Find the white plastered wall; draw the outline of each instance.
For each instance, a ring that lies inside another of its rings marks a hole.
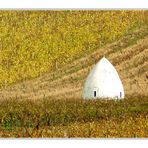
[[[112,64],[105,58],[102,58],[94,67],[90,73],[86,81],[84,86],[84,90],[83,95],[84,99],[88,99],[103,98],[109,98],[120,99],[124,98],[124,91],[122,83],[116,70]]]

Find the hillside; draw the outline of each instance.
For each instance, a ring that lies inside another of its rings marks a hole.
[[[121,138],[148,137],[148,43],[148,11],[128,11],[124,10],[120,11],[23,11],[0,11],[0,79],[0,137],[52,137],[68,138],[72,137],[115,138]],[[89,100],[82,99],[83,89],[84,83],[89,73],[95,64],[104,56],[115,66],[123,83],[125,91],[125,98],[117,101],[101,99]]]
[[[19,83],[6,88],[7,89],[1,89],[0,94],[0,98],[15,98],[22,99],[26,98],[31,99],[44,98],[48,97],[49,98],[81,98],[84,84],[86,78],[89,72],[92,68],[94,64],[98,62],[103,56],[107,57],[116,68],[120,76],[124,86],[125,90],[126,97],[148,97],[148,92],[145,90],[148,86],[148,30],[147,26],[145,26],[121,38],[117,41],[107,45],[103,48],[99,49],[95,51],[90,54],[76,60],[60,68],[53,72],[44,74],[37,78]]]
[[[148,22],[148,11],[141,10],[133,11],[135,10],[129,11],[122,10],[118,11],[82,11],[84,10],[76,11],[27,11],[23,10],[21,11],[0,11],[0,30],[1,28],[0,37],[0,88],[5,88],[11,84],[17,83],[38,77],[45,73],[50,73],[57,70],[62,67],[76,60],[91,54],[99,49],[104,47],[108,44],[116,41],[137,29],[139,29],[144,26],[147,26]]]

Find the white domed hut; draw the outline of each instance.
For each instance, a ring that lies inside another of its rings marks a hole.
[[[122,83],[116,70],[112,64],[104,57],[94,66],[94,67],[87,78],[86,82],[85,83],[83,95],[84,99],[91,99],[104,98],[119,99],[123,99],[124,97],[124,89]]]

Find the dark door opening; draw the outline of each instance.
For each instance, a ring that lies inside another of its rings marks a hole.
[[[94,91],[94,97],[96,97],[96,91]]]
[[[122,96],[122,92],[120,92],[120,99]]]

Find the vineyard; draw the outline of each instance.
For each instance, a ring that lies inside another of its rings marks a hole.
[[[123,11],[0,11],[0,79],[0,137],[62,137],[66,138],[77,137],[97,137],[107,138],[120,137],[124,138],[133,137],[148,137],[148,69],[148,11],[139,10],[133,11],[121,10]],[[126,97],[124,100],[83,100],[82,97],[84,83],[90,71],[93,67],[104,55],[116,68],[123,83]]]
[[[7,100],[0,100],[0,106],[1,104],[0,113],[0,126],[0,137],[61,137],[65,138],[76,137],[113,137],[133,137],[148,137],[148,102],[147,98],[139,99],[126,99],[122,101],[105,100],[87,101],[75,99],[71,100],[67,99],[63,100],[53,100],[46,98],[48,99],[42,99],[37,101],[33,100],[24,100],[18,101],[17,99]]]
[[[20,82],[26,80],[39,76],[46,72],[50,72],[59,68],[66,64],[86,55],[102,47],[107,44],[117,40],[135,29],[147,24],[148,20],[147,19],[148,11],[139,11],[0,11],[0,64],[0,86],[5,87],[11,84],[16,82]]]

